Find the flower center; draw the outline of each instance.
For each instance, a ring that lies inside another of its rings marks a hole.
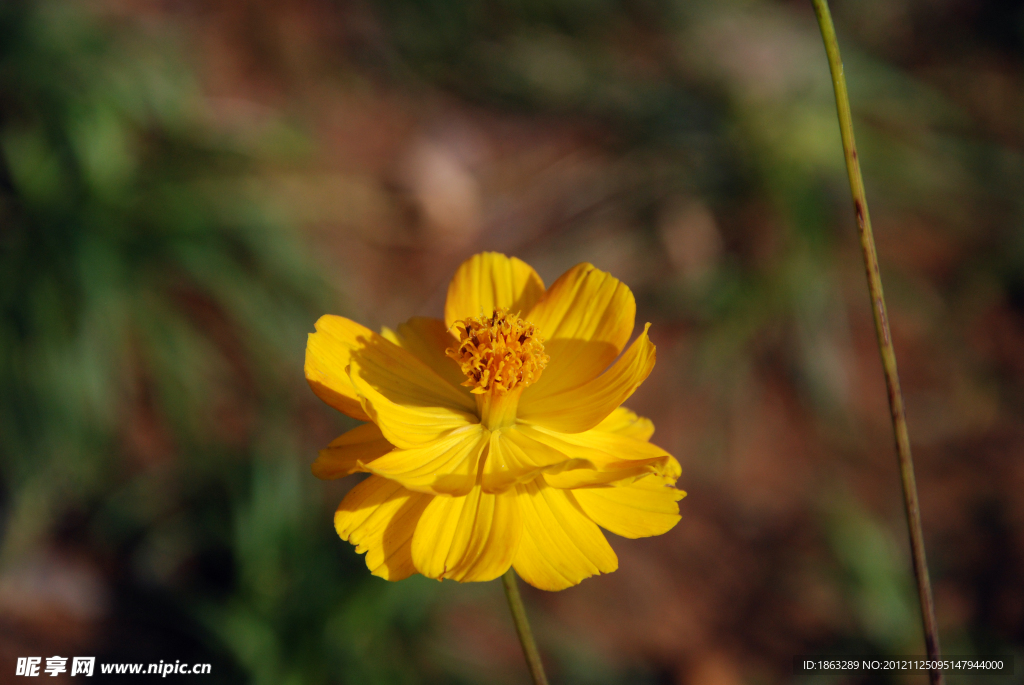
[[[460,320],[454,323],[451,329],[459,338],[459,345],[446,349],[446,354],[459,364],[467,379],[462,385],[472,388],[471,393],[478,394],[504,395],[516,389],[521,390],[537,381],[550,358],[544,352],[543,341],[538,334],[534,325],[502,308],[494,311],[492,315]]]

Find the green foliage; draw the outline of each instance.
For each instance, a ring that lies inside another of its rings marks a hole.
[[[5,564],[34,548],[71,513],[85,519],[80,542],[104,552],[108,564],[124,565],[131,600],[157,635],[176,629],[201,638],[196,661],[214,661],[216,679],[274,683],[412,683],[411,639],[428,605],[424,584],[389,585],[367,574],[361,559],[336,538],[297,446],[296,398],[305,392],[301,368],[305,332],[328,306],[327,289],[277,208],[247,191],[246,182],[265,153],[263,142],[243,143],[209,124],[194,86],[170,49],[101,27],[69,3],[4,2],[0,7],[0,475],[7,496],[3,543]],[[188,647],[180,637],[131,635],[110,654],[132,662],[147,657],[147,640],[164,640],[157,658],[180,657]],[[224,418],[225,407],[241,408],[248,416]]]
[[[250,162],[227,141],[220,141],[199,122],[195,94],[179,67],[135,45],[117,42],[67,5],[14,2],[0,8],[0,89],[5,105],[0,133],[3,227],[0,237],[0,271],[3,275],[0,327],[0,444],[6,476],[17,486],[36,477],[51,481],[53,497],[88,495],[106,469],[119,468],[115,439],[124,429],[128,395],[136,389],[151,395],[155,410],[175,439],[208,441],[213,427],[206,420],[234,360],[297,358],[296,346],[317,300],[317,280],[310,276],[296,244],[264,208],[253,207],[238,187]],[[280,374],[282,365],[252,364],[254,391],[274,392],[282,378],[262,377],[267,367]],[[234,341],[213,338],[211,319],[238,332]]]

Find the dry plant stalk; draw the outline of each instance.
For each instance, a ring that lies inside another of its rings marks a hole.
[[[888,394],[904,497],[905,510],[910,537],[913,567],[920,602],[927,655],[932,663],[940,659],[940,650],[933,598],[926,558],[917,489],[908,431],[895,354],[888,321],[877,255],[855,141],[847,87],[834,26],[827,0],[812,0],[828,58],[836,100],[837,111],[854,209],[863,255],[877,338]],[[930,684],[937,685],[945,682],[941,670],[933,667],[929,672]]]

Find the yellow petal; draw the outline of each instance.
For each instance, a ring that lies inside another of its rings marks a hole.
[[[445,308],[445,324],[448,329],[457,320],[491,314],[496,308],[507,308],[510,312],[524,314],[531,309],[544,293],[544,284],[533,268],[519,259],[492,252],[473,255],[459,267],[449,286]]]
[[[649,475],[624,486],[583,488],[572,491],[583,510],[596,524],[616,534],[629,538],[637,538],[663,534],[669,530],[680,520],[678,502],[686,493],[675,488],[665,479],[655,475]]]
[[[674,480],[680,475],[679,463],[663,449],[651,443],[624,435],[594,430],[573,434],[563,434],[533,426],[521,425],[516,428],[522,433],[577,461],[561,470],[544,472],[543,479],[551,486],[561,488],[575,488],[614,483],[628,483],[652,472]]]
[[[599,424],[593,430],[624,435],[640,440],[648,441],[654,433],[654,425],[650,419],[639,416],[634,412],[624,407],[618,407]]]
[[[498,494],[485,493],[479,488],[474,488],[468,495],[460,497],[438,496],[429,504],[419,520],[412,542],[411,554],[417,570],[425,576],[438,579],[448,578],[464,582],[493,580],[508,570],[517,551],[522,533],[522,521],[515,491]]]
[[[477,483],[481,454],[487,445],[488,433],[480,424],[472,424],[455,430],[432,442],[412,449],[395,449],[364,466],[373,473],[396,481],[409,489],[435,494],[466,495]]]
[[[359,420],[370,421],[362,407],[359,398],[350,380],[347,370],[352,350],[360,346],[359,338],[373,334],[370,330],[346,318],[332,315],[324,315],[315,324],[316,332],[308,336],[305,361],[305,376],[313,392],[325,402],[336,409]]]
[[[540,396],[530,395],[531,386],[523,393],[517,413],[519,420],[564,433],[576,433],[586,431],[598,425],[626,400],[649,375],[655,364],[655,347],[646,334],[651,324],[647,324],[642,333],[612,367],[599,376],[576,388],[559,393]],[[548,367],[555,366],[553,360]]]
[[[402,580],[416,571],[411,554],[411,541],[418,521],[433,497],[409,491],[392,481],[372,475],[351,490],[342,502],[335,514],[335,527],[340,537],[354,544],[358,553],[366,553],[366,563],[372,573],[387,580]]]
[[[597,573],[608,573],[617,569],[617,557],[600,530],[583,512],[570,492],[545,486],[539,481],[517,486],[519,504],[522,511],[523,527],[522,539],[513,562],[516,571],[527,583],[544,590],[559,590],[572,586]]]
[[[594,468],[593,464],[584,459],[571,457],[532,437],[514,426],[491,432],[488,454],[482,472],[481,485],[486,492],[502,492],[515,484],[533,480],[541,473],[562,471],[571,468]]]
[[[379,428],[374,423],[366,423],[347,432],[330,443],[327,448],[320,450],[318,458],[311,467],[313,475],[322,479],[334,479],[346,476],[354,472],[363,470],[362,465],[391,451],[393,447],[383,436]]]
[[[462,385],[466,378],[459,366],[454,360],[446,355],[446,349],[455,345],[456,341],[442,320],[425,317],[415,317],[398,327],[397,331],[384,331],[384,336],[408,351],[446,380],[459,391],[469,396],[469,388]]]
[[[617,358],[632,334],[635,317],[635,300],[629,288],[619,280],[589,264],[584,263],[572,268],[559,278],[524,318],[536,325],[544,341],[545,351],[550,357],[549,364],[536,384],[527,390],[524,399],[529,395],[540,398],[579,386],[600,374]]]
[[[368,337],[362,338],[363,346],[352,352],[349,367],[349,376],[367,414],[379,426],[385,438],[398,448],[409,449],[434,441],[449,431],[477,422],[475,402],[470,395],[455,388],[407,351],[371,331]]]

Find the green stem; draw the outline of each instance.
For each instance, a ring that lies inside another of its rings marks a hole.
[[[533,637],[519,590],[514,569],[510,568],[502,577],[503,583],[513,619],[531,675],[534,685],[548,685],[539,652]]]
[[[834,26],[826,0],[812,0],[826,50],[832,78],[849,182],[865,265],[878,343],[887,387],[904,497],[905,508],[910,537],[913,566],[920,602],[927,655],[934,662],[940,658],[939,640],[930,581],[926,560],[918,497],[909,437],[892,338],[890,332],[877,255],[855,141],[847,87]],[[932,685],[944,683],[941,670],[933,669],[929,672]]]

